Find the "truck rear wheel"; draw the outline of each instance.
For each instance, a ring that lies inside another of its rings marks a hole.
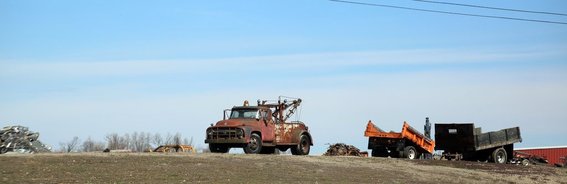
[[[229,147],[221,145],[215,144],[209,144],[209,150],[213,153],[227,153],[230,149]]]
[[[310,151],[311,142],[309,138],[305,135],[301,135],[300,140],[298,145],[291,148],[291,151],[293,155],[308,155]]]
[[[403,158],[414,159],[418,158],[418,153],[414,147],[412,146],[406,146],[404,149],[403,154]]]
[[[258,134],[254,133],[250,135],[250,141],[243,149],[246,154],[257,154],[261,152],[262,148],[262,140],[260,136]]]
[[[492,154],[492,160],[495,163],[503,164],[507,162],[507,154],[505,149],[503,148],[499,148],[495,150],[494,150]]]

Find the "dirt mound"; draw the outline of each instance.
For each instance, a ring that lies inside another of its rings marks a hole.
[[[349,145],[342,143],[337,143],[329,146],[328,150],[322,155],[325,156],[363,156],[362,152],[357,148],[355,146]]]

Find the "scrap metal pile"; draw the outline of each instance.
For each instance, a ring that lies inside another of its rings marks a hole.
[[[39,134],[38,132],[29,131],[27,127],[21,126],[7,126],[0,130],[0,154],[8,152],[30,153],[45,152],[50,152],[50,148],[43,144],[38,140]]]
[[[363,156],[366,155],[357,148],[355,146],[349,145],[342,143],[337,143],[329,146],[328,150],[322,155],[327,156]]]

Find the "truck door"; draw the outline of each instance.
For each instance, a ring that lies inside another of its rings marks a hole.
[[[272,142],[274,141],[275,133],[275,127],[274,122],[270,113],[270,111],[262,109],[260,111],[260,116],[262,135],[262,140],[266,142]]]

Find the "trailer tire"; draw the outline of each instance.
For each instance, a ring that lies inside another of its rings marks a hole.
[[[522,158],[521,165],[526,166],[530,165],[530,161],[527,159],[523,159]]]
[[[250,135],[250,141],[243,149],[246,154],[257,154],[261,152],[262,148],[262,140],[260,136],[258,134],[254,133]]]
[[[404,149],[403,154],[403,158],[412,159],[417,159],[419,155],[418,154],[418,153],[414,147],[412,146],[406,146]]]
[[[308,136],[304,135],[301,135],[300,140],[298,145],[291,148],[291,151],[293,155],[308,155],[310,151],[311,140],[310,140]]]
[[[505,164],[507,161],[507,154],[505,149],[503,148],[499,148],[495,150],[494,150],[492,154],[492,159],[491,161],[495,162],[493,163]]]
[[[230,149],[230,147],[220,145],[216,144],[209,144],[209,150],[213,153],[227,153]]]

